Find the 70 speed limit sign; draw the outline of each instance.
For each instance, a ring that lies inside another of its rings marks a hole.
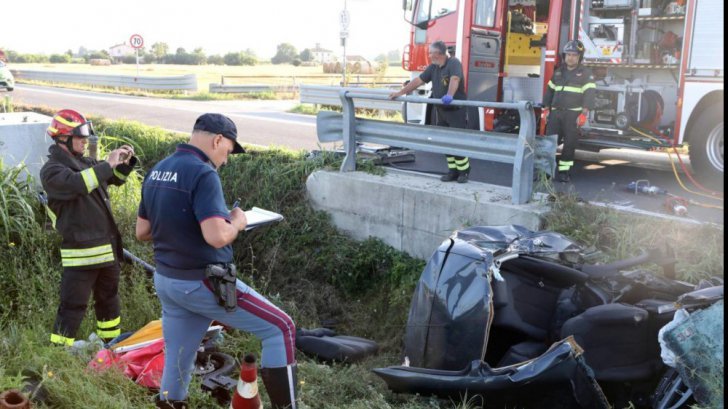
[[[141,35],[137,34],[133,34],[130,38],[130,46],[136,49],[142,48],[144,44],[144,41]]]

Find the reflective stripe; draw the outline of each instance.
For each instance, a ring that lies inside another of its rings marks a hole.
[[[99,183],[93,168],[89,168],[81,172],[84,182],[89,193],[99,186]]]
[[[63,124],[72,128],[74,128],[82,124],[80,123],[72,122],[67,120],[59,115],[54,117],[55,120]]]
[[[106,339],[118,337],[121,333],[119,328],[115,330],[97,330],[96,333],[100,338]]]
[[[69,338],[56,334],[51,334],[50,339],[51,342],[55,344],[63,345],[68,346],[72,346],[74,341],[74,338]]]
[[[111,244],[108,244],[87,249],[61,249],[62,266],[67,267],[86,266],[104,263],[114,261],[115,259]]]
[[[556,89],[556,88],[555,84],[551,81],[549,81],[548,86],[548,87],[552,89]]]
[[[572,161],[559,161],[558,171],[567,171],[573,166],[574,162]]]
[[[468,170],[470,166],[469,165],[469,159],[467,158],[463,158],[465,159],[455,161],[456,167],[457,170],[461,171]]]
[[[44,206],[49,217],[52,223],[52,227],[55,229],[56,229],[56,225],[57,217],[53,211],[52,211],[48,205],[46,205]]]
[[[587,89],[596,88],[596,87],[595,83],[588,83],[581,87],[563,86],[552,86],[550,81],[548,86],[552,88],[556,91],[561,91],[577,93],[584,93]]]
[[[55,133],[59,131],[55,128],[49,126],[48,129],[51,133]]]
[[[113,170],[114,175],[121,180],[126,180],[127,176],[120,172],[115,168]]]
[[[97,328],[102,329],[107,329],[115,327],[119,325],[120,323],[120,317],[107,321],[97,321]]]

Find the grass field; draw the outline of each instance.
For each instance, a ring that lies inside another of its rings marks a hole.
[[[191,74],[196,74],[198,82],[198,91],[208,91],[210,83],[221,83],[221,76],[239,76],[247,78],[229,79],[224,80],[226,84],[249,84],[290,85],[304,83],[309,83],[327,85],[339,85],[341,78],[341,74],[324,74],[322,66],[306,67],[302,66],[263,64],[254,66],[182,65],[154,64],[140,64],[139,69],[139,76],[173,76]],[[9,68],[13,70],[37,70],[63,72],[117,75],[137,75],[137,66],[133,64],[121,64],[106,66],[94,66],[87,64],[63,64],[41,63],[26,64],[10,63]],[[384,81],[391,82],[400,82],[409,78],[409,73],[399,66],[388,66],[384,75]],[[371,81],[377,76],[373,75],[360,75],[361,82]],[[357,75],[351,75],[349,81],[358,81]]]

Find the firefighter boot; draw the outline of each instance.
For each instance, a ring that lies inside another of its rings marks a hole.
[[[468,182],[469,176],[470,168],[467,169],[462,171],[459,171],[459,174],[457,178],[457,182],[460,183],[464,183]]]
[[[459,176],[459,171],[456,169],[449,169],[448,173],[444,175],[439,179],[444,182],[449,182],[457,180]]]
[[[187,401],[177,400],[174,401],[170,400],[162,400],[156,396],[155,403],[156,408],[163,409],[187,409],[188,407]]]
[[[557,175],[557,180],[562,183],[569,183],[570,181],[570,175],[568,171],[559,171]]]
[[[261,368],[261,376],[272,405],[272,409],[297,409],[297,365],[293,364],[284,367],[274,368]]]

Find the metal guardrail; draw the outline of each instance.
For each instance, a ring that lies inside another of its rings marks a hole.
[[[534,169],[536,165],[537,151],[548,164],[541,164],[552,175],[555,167],[556,135],[536,139],[536,123],[532,103],[527,101],[515,103],[506,103],[475,101],[453,101],[452,106],[463,106],[518,110],[521,119],[519,135],[502,133],[388,122],[355,118],[355,100],[373,100],[392,103],[397,102],[443,104],[439,99],[415,97],[400,97],[393,101],[381,92],[342,89],[339,94],[343,109],[343,114],[323,111],[317,115],[317,133],[320,142],[331,142],[343,140],[346,156],[341,167],[340,171],[354,171],[356,167],[356,150],[358,142],[378,144],[504,163],[513,164],[512,193],[512,204],[524,204],[530,200],[532,193]]]
[[[60,72],[25,70],[11,70],[16,79],[20,79],[61,83],[68,83],[105,86],[109,87],[130,88],[150,90],[172,90],[197,91],[197,79],[195,74],[191,74],[179,76],[151,77],[147,76],[141,77],[122,75],[110,75]]]
[[[219,84],[211,83],[209,86],[209,93],[236,93],[240,94],[268,92],[295,92],[298,87],[266,85],[260,84],[237,85]]]
[[[394,110],[398,111],[402,109],[402,102],[390,100],[387,96],[393,91],[386,89],[377,89],[353,87],[343,87],[301,84],[299,88],[300,94],[300,102],[333,106],[342,106],[342,101],[339,95],[340,91],[355,92],[364,96],[355,98],[354,105],[357,108],[377,109],[386,110]],[[369,97],[383,97],[375,99]]]

